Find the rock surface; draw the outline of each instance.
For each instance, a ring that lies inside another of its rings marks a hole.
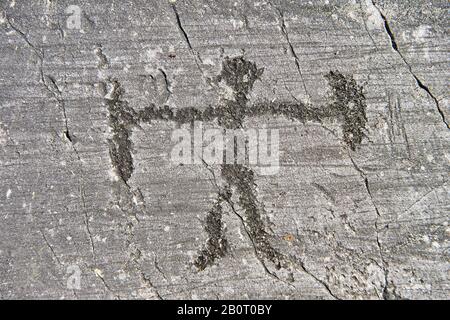
[[[110,1],[55,0],[5,1],[1,2],[0,23],[0,298],[5,299],[181,299],[449,299],[449,186],[450,139],[448,3],[444,1],[274,1]],[[174,164],[169,156],[175,143],[170,140],[175,129],[190,129],[199,125],[224,129],[279,129],[280,169],[274,174],[262,174],[258,166],[246,165]]]

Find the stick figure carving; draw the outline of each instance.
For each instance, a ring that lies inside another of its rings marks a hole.
[[[347,77],[336,71],[329,72],[326,76],[332,90],[331,101],[325,106],[316,106],[300,102],[260,102],[250,105],[248,96],[256,80],[262,76],[264,70],[257,68],[256,64],[240,57],[226,58],[222,64],[222,71],[213,81],[228,86],[233,92],[233,98],[221,98],[217,106],[211,106],[201,109],[189,107],[174,110],[168,106],[158,107],[152,104],[139,111],[132,109],[120,98],[123,91],[117,81],[112,81],[114,89],[108,100],[109,119],[113,134],[110,143],[110,155],[114,168],[125,185],[133,173],[131,130],[141,123],[150,123],[154,121],[170,121],[181,125],[197,121],[208,122],[217,121],[218,125],[224,129],[233,129],[242,128],[244,119],[252,117],[267,115],[283,117],[304,123],[308,121],[320,122],[326,119],[335,119],[341,122],[343,140],[353,151],[360,144],[364,135],[363,131],[367,121],[365,113],[366,105],[362,89],[353,78]],[[218,259],[225,256],[229,249],[222,220],[222,216],[227,208],[239,218],[247,235],[250,239],[256,256],[267,272],[271,274],[266,266],[265,261],[271,261],[277,269],[288,264],[289,259],[271,246],[271,236],[266,230],[264,219],[265,212],[263,204],[258,201],[255,180],[255,174],[251,167],[242,164],[221,164],[220,171],[224,186],[220,187],[215,201],[206,216],[205,229],[208,235],[208,240],[193,263],[200,271],[211,265]]]

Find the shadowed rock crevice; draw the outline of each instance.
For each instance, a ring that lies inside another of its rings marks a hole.
[[[450,129],[450,126],[446,118],[438,99],[431,91],[428,86],[424,84],[424,83],[414,72],[410,63],[406,59],[403,54],[400,50],[396,40],[396,38],[390,26],[386,16],[378,6],[375,1],[372,0],[371,3],[378,12],[380,16],[383,21],[385,31],[387,34],[391,43],[392,48],[400,57],[406,66],[410,74],[411,74],[419,88],[425,91],[428,96],[432,99],[441,118],[443,123],[446,125],[447,129]]]

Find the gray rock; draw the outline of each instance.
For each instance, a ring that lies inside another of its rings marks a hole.
[[[449,299],[449,159],[449,77],[448,4],[443,1],[163,1],[33,1],[3,1],[0,14],[0,221],[0,298],[5,299],[265,299]],[[264,175],[259,164],[174,164],[170,156],[176,142],[170,140],[176,129],[193,130],[200,122],[204,129],[279,129],[279,171]]]

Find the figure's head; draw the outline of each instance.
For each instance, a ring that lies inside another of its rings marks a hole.
[[[222,69],[221,73],[217,77],[217,82],[224,81],[226,85],[233,89],[236,94],[242,94],[247,95],[253,87],[254,83],[262,74],[264,70],[263,68],[259,69],[256,66],[256,64],[246,60],[241,56],[232,58],[226,57],[222,64]]]

